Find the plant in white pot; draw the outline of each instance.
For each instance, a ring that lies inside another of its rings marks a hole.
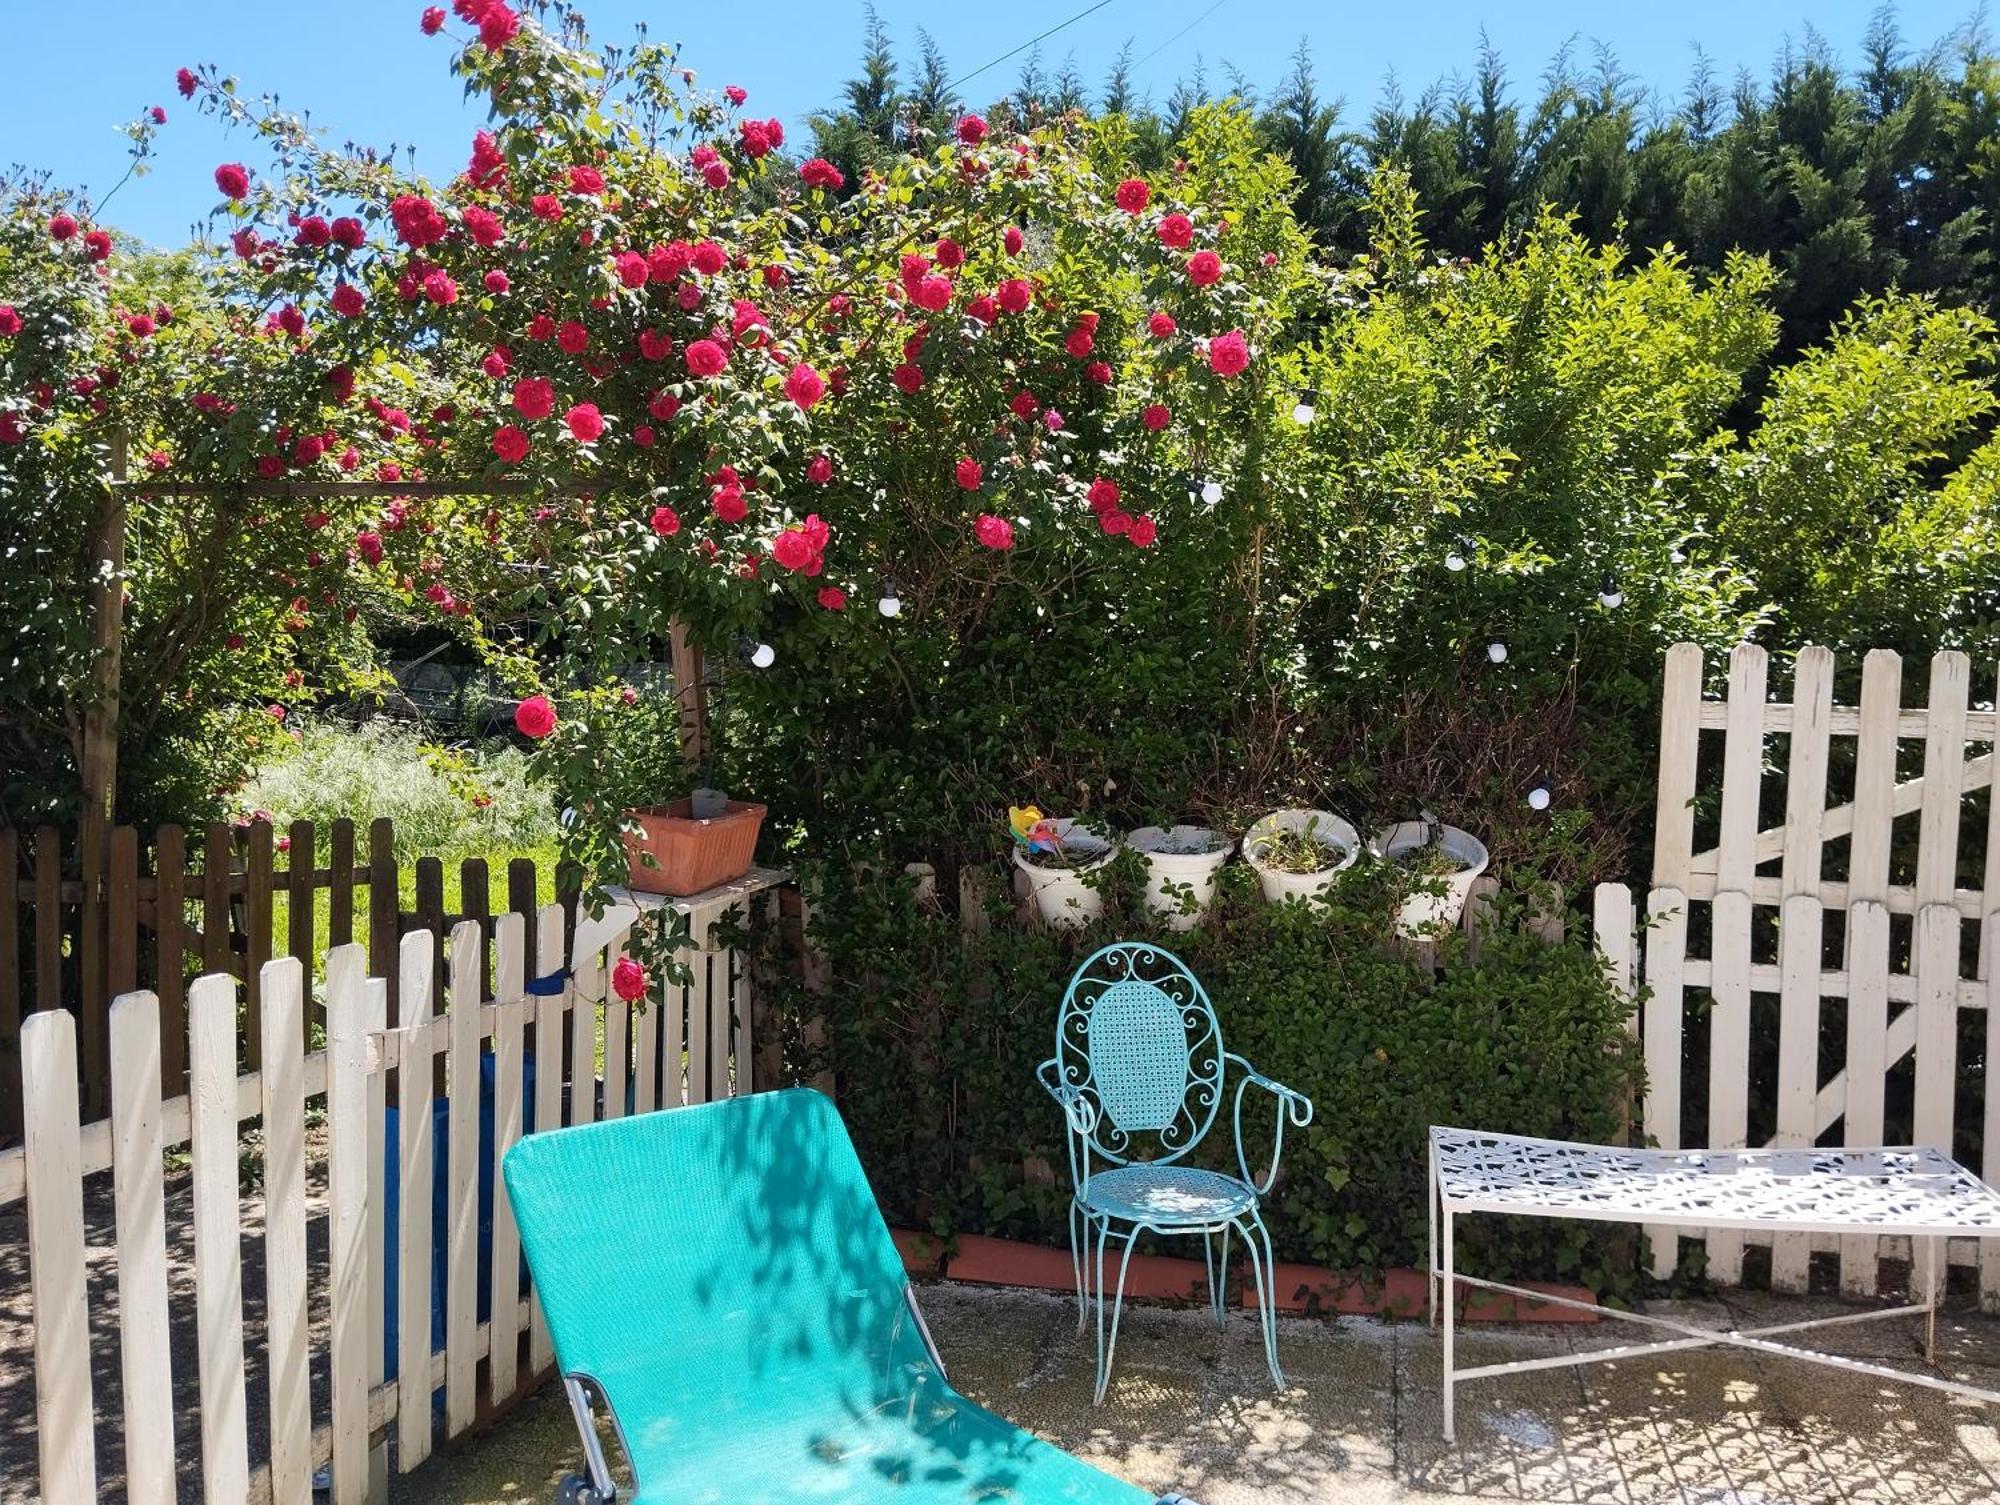
[[[1148,826],[1136,829],[1125,838],[1126,844],[1139,852],[1147,867],[1146,901],[1153,911],[1165,917],[1169,928],[1180,932],[1194,928],[1213,899],[1217,872],[1229,856],[1234,844],[1228,837],[1202,825],[1178,824],[1171,827]]]
[[[1284,809],[1263,816],[1246,831],[1242,845],[1245,860],[1256,871],[1265,899],[1276,904],[1292,898],[1308,899],[1329,889],[1340,873],[1353,864],[1362,844],[1353,825],[1326,810]]]
[[[1010,809],[1015,865],[1025,875],[1038,913],[1045,922],[1061,928],[1079,928],[1102,915],[1102,894],[1083,877],[1109,864],[1115,849],[1110,834],[1094,830],[1073,818],[1045,818],[1036,807]]]
[[[1490,856],[1484,844],[1465,830],[1440,823],[1429,816],[1400,822],[1377,833],[1371,844],[1375,856],[1399,869],[1397,888],[1401,891],[1394,928],[1404,937],[1431,936],[1453,928],[1459,921],[1474,881],[1485,871]]]

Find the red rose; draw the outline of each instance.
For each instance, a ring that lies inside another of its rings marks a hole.
[[[127,321],[128,331],[137,338],[148,338],[156,332],[157,326],[152,316],[143,313],[132,315]]]
[[[978,542],[990,550],[1001,551],[1011,549],[1014,543],[1014,532],[1012,524],[1005,518],[992,514],[982,514],[975,520],[974,532]]]
[[[1223,270],[1221,260],[1215,252],[1208,250],[1201,250],[1189,257],[1186,267],[1190,280],[1196,287],[1208,287],[1219,280]]]
[[[1149,430],[1157,432],[1167,427],[1171,420],[1170,408],[1162,403],[1148,404],[1142,411],[1141,416],[1142,425]]]
[[[692,262],[697,271],[705,275],[714,275],[726,269],[728,261],[727,253],[714,240],[704,240],[694,246],[692,252]]]
[[[1245,337],[1240,329],[1211,339],[1208,355],[1210,367],[1219,377],[1228,378],[1241,373],[1250,364],[1250,354]]]
[[[1156,230],[1157,237],[1162,245],[1171,249],[1186,249],[1191,243],[1193,235],[1193,224],[1186,214],[1176,212],[1167,215],[1161,220]]]
[[[822,486],[829,484],[833,476],[833,463],[828,455],[822,453],[814,456],[807,466],[806,477],[811,484]]]
[[[802,164],[799,170],[800,179],[807,187],[832,191],[837,191],[844,187],[845,178],[838,168],[824,158],[815,157]]]
[[[680,528],[680,520],[677,513],[671,506],[659,505],[654,508],[650,518],[651,529],[657,535],[666,537],[676,535]]]
[[[916,393],[924,386],[925,375],[921,367],[914,363],[906,362],[895,367],[892,373],[892,382],[907,395]]]
[[[479,34],[482,45],[490,52],[499,52],[518,34],[520,22],[517,14],[501,0],[490,0],[479,19]]]
[[[352,217],[338,217],[331,223],[330,232],[334,243],[349,249],[360,248],[365,242],[365,229],[359,219]]]
[[[636,1002],[647,993],[649,985],[646,971],[630,957],[621,957],[613,967],[611,979],[612,990],[619,999],[628,1003]]]
[[[715,341],[704,339],[691,342],[683,353],[689,374],[699,378],[714,377],[723,371],[727,363],[727,355],[721,346]]]
[[[176,70],[176,85],[183,98],[192,97],[197,85],[196,75],[189,69],[184,66]]]
[[[965,257],[964,249],[954,240],[946,236],[937,242],[934,251],[935,259],[938,266],[953,270],[963,264]]]
[[[632,437],[634,444],[642,448],[649,449],[655,446],[657,436],[655,430],[650,425],[640,424],[634,427]]]
[[[720,190],[728,186],[731,176],[729,167],[727,163],[718,160],[709,163],[701,169],[704,181],[710,189]]]
[[[1011,255],[1018,255],[1023,248],[1024,240],[1023,234],[1019,228],[1010,225],[1003,231],[1003,246],[1006,252]]]
[[[1120,499],[1120,491],[1116,483],[1107,478],[1097,477],[1090,484],[1087,494],[1087,502],[1093,512],[1101,515],[1115,508]]]
[[[648,361],[656,362],[665,360],[671,355],[673,347],[672,340],[658,330],[649,328],[641,331],[637,341],[641,357]]]
[[[557,719],[554,707],[546,696],[536,695],[519,701],[515,714],[515,725],[521,734],[538,740],[547,737],[556,729]]]
[[[600,411],[593,403],[580,403],[573,406],[565,415],[565,422],[572,437],[579,443],[591,443],[601,437],[605,429],[605,423]]]
[[[0,337],[10,338],[19,334],[23,327],[23,321],[14,306],[10,304],[0,304]]]
[[[991,326],[998,318],[998,307],[992,295],[983,295],[969,302],[965,309],[966,315],[984,325]]]
[[[113,241],[108,233],[100,229],[94,229],[84,235],[84,243],[87,259],[93,262],[102,262],[110,256]]]
[[[477,245],[490,247],[499,243],[504,239],[505,232],[503,223],[497,214],[477,205],[467,207],[461,215],[468,232]]]
[[[511,367],[511,352],[505,347],[496,346],[482,359],[481,368],[491,379],[497,380],[504,379]]]
[[[214,181],[219,191],[232,200],[242,200],[247,196],[249,181],[247,169],[242,164],[226,163],[217,167],[214,172]]]
[[[546,377],[528,377],[517,382],[512,395],[512,403],[518,413],[530,420],[545,418],[552,412],[554,398],[552,381]]]
[[[996,290],[997,301],[1006,312],[1017,314],[1025,312],[1031,305],[1033,298],[1032,284],[1024,279],[1008,279],[1001,282]]]
[[[967,491],[978,491],[983,482],[983,466],[976,459],[969,457],[961,457],[956,463],[954,474],[957,485]]]
[[[748,120],[740,123],[739,130],[741,148],[746,156],[754,160],[762,158],[771,150],[772,142],[763,122]]]
[[[314,215],[300,219],[294,241],[298,246],[310,248],[324,247],[331,239],[331,230],[327,220],[320,216]]]
[[[507,465],[517,464],[527,456],[531,447],[529,436],[515,425],[507,424],[496,431],[491,442],[494,453]]]
[[[569,168],[567,178],[570,190],[580,195],[594,196],[601,193],[606,183],[599,169],[586,165],[576,165]]]
[[[820,589],[817,594],[817,601],[822,608],[833,611],[843,610],[847,602],[846,593],[838,587],[828,586]]]
[[[549,221],[559,221],[564,213],[560,201],[552,194],[542,193],[532,196],[530,203],[531,212],[537,217]]]
[[[511,285],[508,275],[503,271],[496,268],[486,272],[481,282],[487,292],[496,296],[507,292]]]
[[[421,195],[405,194],[394,199],[390,206],[390,215],[400,240],[414,250],[419,250],[444,238],[449,232],[449,223],[435,205]]]
[[[965,114],[956,121],[956,138],[963,144],[969,146],[977,146],[987,138],[989,128],[987,122],[978,114]]]
[[[1101,361],[1093,361],[1085,369],[1086,378],[1095,384],[1108,386],[1112,383],[1114,375],[1112,368],[1108,363]]]
[[[572,355],[579,355],[589,346],[589,335],[585,327],[579,322],[572,320],[563,323],[556,331],[556,340],[559,347],[566,353]]]
[[[382,541],[378,533],[365,529],[357,532],[355,543],[357,551],[364,561],[371,565],[379,564],[384,556]]]
[[[785,394],[802,410],[809,410],[822,398],[826,390],[825,381],[811,365],[801,362],[788,371],[784,384]]]
[[[1153,337],[1162,339],[1170,337],[1177,332],[1177,324],[1170,314],[1163,311],[1156,311],[1149,317],[1148,328]]]
[[[1108,536],[1120,536],[1128,533],[1132,523],[1130,515],[1116,508],[1110,508],[1098,514],[1100,528]]]
[[[433,270],[425,278],[423,284],[424,293],[434,304],[448,305],[457,301],[458,289],[455,280],[442,270]]]
[[[717,519],[726,524],[741,523],[747,515],[747,506],[741,486],[732,481],[714,487],[711,496],[712,509]]]
[[[648,403],[649,415],[662,422],[671,421],[681,408],[681,401],[676,395],[662,391],[653,394]]]
[[[941,275],[932,274],[922,277],[912,290],[913,299],[919,307],[927,311],[940,312],[949,307],[953,292],[953,285],[949,279]]]
[[[1080,324],[1070,332],[1065,341],[1065,349],[1073,358],[1082,359],[1088,357],[1094,349],[1094,334]]]
[[[1116,204],[1127,213],[1135,215],[1142,212],[1150,203],[1150,187],[1143,179],[1131,178],[1123,181],[1117,186],[1114,196]]]
[[[167,112],[161,107],[156,105],[149,108],[148,116],[155,125],[165,125],[167,118]]]
[[[622,285],[630,290],[645,286],[650,276],[650,267],[645,257],[636,252],[627,251],[619,254],[614,260],[614,267]]]
[[[358,285],[342,281],[336,287],[331,297],[331,307],[336,314],[344,318],[354,318],[360,316],[365,306],[365,296]]]
[[[740,107],[747,99],[747,91],[739,85],[725,85],[724,94],[731,105]]]
[[[1025,420],[1033,418],[1040,406],[1038,401],[1031,391],[1022,389],[1010,401],[1010,410],[1019,418]]]
[[[778,534],[772,545],[772,557],[781,567],[793,572],[806,569],[817,556],[817,551],[802,530],[789,527]]]
[[[537,314],[530,320],[525,332],[527,339],[538,342],[545,341],[553,337],[555,330],[554,320],[545,314]]]
[[[433,6],[425,9],[420,19],[420,29],[424,35],[435,35],[441,30],[447,15],[441,7]]]
[[[1135,546],[1142,548],[1150,547],[1156,539],[1157,529],[1155,522],[1150,516],[1142,515],[1133,520],[1128,531],[1128,537]]]

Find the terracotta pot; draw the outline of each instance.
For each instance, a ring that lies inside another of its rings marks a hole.
[[[624,811],[624,841],[629,867],[629,885],[635,890],[685,898],[744,876],[752,865],[757,838],[767,809],[763,804],[730,800],[723,814],[707,819],[693,818],[691,799],[684,798],[664,805]]]

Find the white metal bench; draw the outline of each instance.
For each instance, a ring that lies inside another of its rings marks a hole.
[[[1430,1306],[1432,1323],[1443,1322],[1443,1428],[1446,1441],[1454,1437],[1454,1384],[1464,1380],[1719,1345],[1745,1348],[2000,1403],[2000,1394],[1932,1374],[1916,1373],[1771,1341],[1776,1334],[1923,1313],[1927,1362],[1935,1360],[1935,1313],[1943,1287],[1941,1261],[1947,1236],[2000,1234],[2000,1193],[1934,1148],[1727,1150],[1627,1149],[1433,1126],[1430,1132]],[[1606,1309],[1520,1287],[1454,1273],[1454,1216],[1474,1212],[1722,1229],[1907,1236],[1925,1272],[1911,1287],[1923,1301],[1749,1330],[1715,1331],[1652,1315]],[[1459,1285],[1489,1289],[1544,1304],[1582,1309],[1678,1334],[1665,1341],[1461,1368],[1454,1367],[1455,1300],[1439,1298]]]

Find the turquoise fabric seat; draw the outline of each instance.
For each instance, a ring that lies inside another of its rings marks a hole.
[[[635,1476],[641,1505],[971,1505],[975,1502],[1082,1505],[1152,1505],[1155,1496],[1086,1465],[962,1397],[950,1387],[912,1298],[902,1264],[835,1108],[819,1093],[791,1089],[527,1136],[506,1155],[504,1179],[579,1425],[587,1428],[592,1394],[608,1407]],[[591,1480],[566,1483],[571,1500],[612,1499],[593,1432],[585,1435]]]

